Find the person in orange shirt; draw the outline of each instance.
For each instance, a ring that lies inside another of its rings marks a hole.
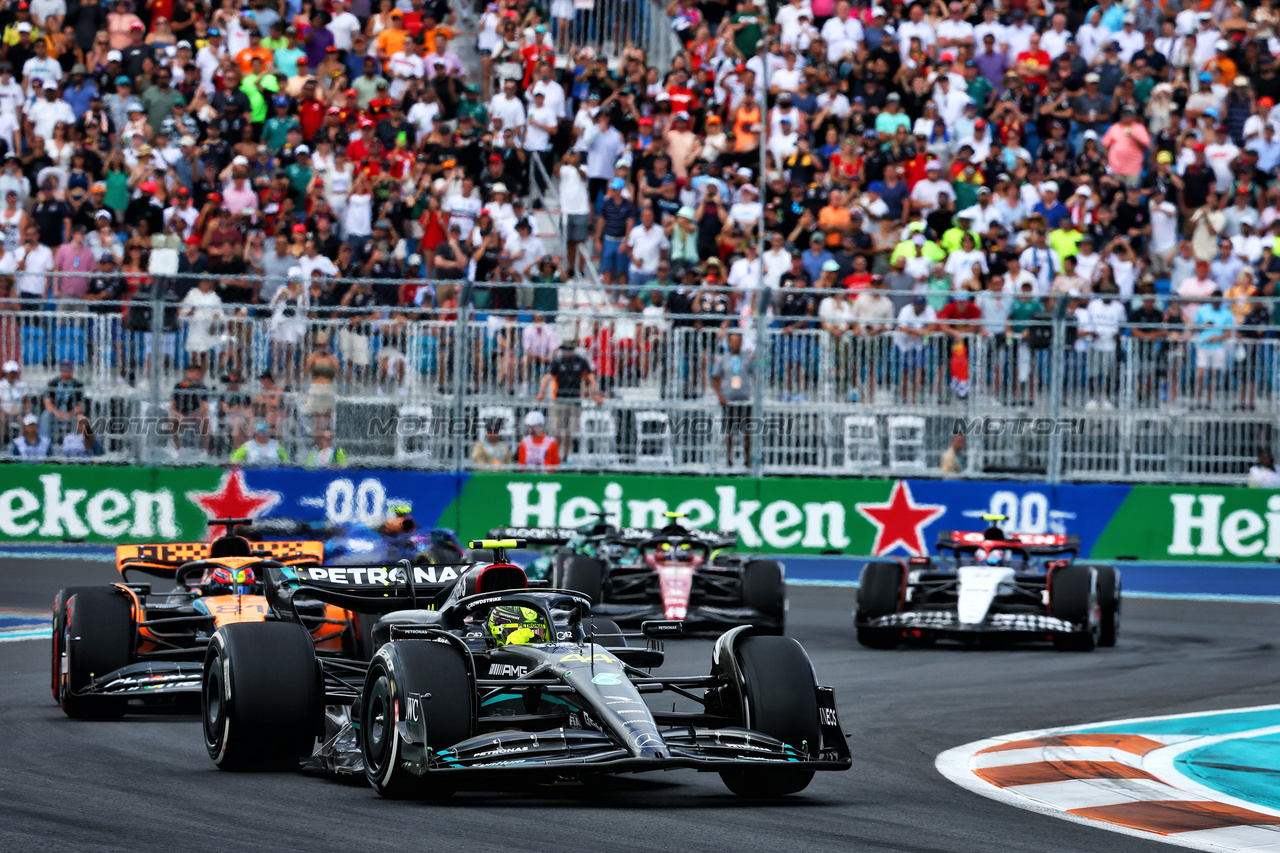
[[[250,46],[241,50],[237,55],[235,60],[242,74],[247,75],[253,73],[252,60],[256,57],[261,60],[263,71],[272,67],[274,60],[273,52],[261,45],[261,37],[256,27],[249,31]]]
[[[1212,71],[1216,66],[1221,72],[1221,80],[1226,81],[1234,81],[1238,73],[1236,63],[1230,57],[1231,43],[1225,39],[1220,39],[1215,44],[1216,56],[1205,63],[1203,71]]]
[[[845,196],[843,190],[833,189],[830,194],[828,204],[819,211],[818,228],[825,233],[825,241],[828,248],[834,248],[839,246],[844,232],[850,230],[852,224],[850,212],[845,204]]]
[[[545,433],[545,417],[541,412],[531,411],[525,416],[524,423],[529,429],[529,434],[522,439],[518,448],[518,462],[522,468],[543,470],[557,468],[560,463],[559,445],[556,439]]]
[[[394,8],[390,14],[391,25],[378,34],[376,42],[377,56],[384,69],[390,57],[403,51],[408,34],[404,27],[404,19],[403,12]]]

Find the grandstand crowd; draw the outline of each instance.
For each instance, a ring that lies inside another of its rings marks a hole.
[[[937,382],[942,397],[967,393],[953,366],[978,341],[1037,351],[1052,345],[1036,325],[1067,299],[1072,352],[1088,360],[1089,404],[1107,406],[1118,352],[1137,340],[1168,382],[1168,355],[1179,351],[1199,393],[1245,363],[1253,383],[1264,359],[1237,343],[1271,340],[1271,302],[1280,273],[1278,12],[1272,4],[1139,0],[1133,3],[928,2],[855,5],[843,0],[674,0],[623,26],[610,17],[639,2],[503,0],[465,8],[439,0],[113,0],[6,0],[0,8],[0,340],[2,439],[25,430],[53,444],[78,431],[69,397],[16,391],[25,370],[38,367],[73,381],[85,358],[50,345],[33,356],[26,331],[44,314],[83,312],[111,325],[113,381],[131,386],[150,369],[150,349],[131,359],[127,336],[152,331],[154,300],[164,301],[165,353],[199,396],[217,387],[247,398],[279,384],[306,393],[306,413],[318,436],[329,429],[337,395],[358,386],[389,396],[405,392],[407,323],[456,319],[462,297],[490,318],[475,369],[500,393],[555,396],[549,373],[604,374],[624,343],[637,383],[651,372],[645,354],[681,328],[704,332],[701,383],[684,382],[682,396],[714,393],[726,407],[749,382],[735,346],[753,352],[759,327],[813,341],[773,352],[812,375],[820,346],[834,349],[836,364],[892,358],[894,381]],[[597,270],[619,320],[592,324],[571,341],[554,326],[568,286]],[[650,27],[670,27],[680,47],[667,67],[655,67],[636,43],[613,54],[596,48],[605,36],[642,38]],[[273,355],[267,369],[246,377],[247,320],[267,326]],[[535,214],[552,198],[535,173],[545,170],[555,191],[554,234],[541,234]],[[1034,385],[1035,359],[1006,354],[1007,373]],[[248,413],[235,446],[279,427]],[[589,398],[611,386],[579,378],[567,384]],[[840,392],[859,400],[857,368]]]

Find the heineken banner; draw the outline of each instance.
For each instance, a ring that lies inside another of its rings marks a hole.
[[[616,525],[640,527],[661,525],[666,511],[684,513],[686,525],[737,531],[743,549],[777,553],[904,555],[932,553],[940,530],[982,528],[984,513],[1004,514],[1007,529],[1032,533],[1072,533],[1080,536],[1084,556],[1101,559],[1124,557],[1163,561],[1267,561],[1280,557],[1280,493],[1244,488],[1045,484],[979,481],[817,479],[567,474],[458,474],[397,470],[303,471],[296,469],[155,468],[6,464],[0,484],[0,541],[58,541],[125,542],[202,539],[207,535],[205,519],[221,517],[284,517],[314,522],[376,524],[395,506],[408,505],[419,524],[452,528],[464,539],[500,526],[576,526],[605,513]]]

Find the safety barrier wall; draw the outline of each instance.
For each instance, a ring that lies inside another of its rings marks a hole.
[[[294,468],[136,467],[93,465],[18,464],[5,467],[0,490],[0,542],[79,540],[104,543],[200,539],[205,536],[206,517],[277,517],[316,522],[377,524],[392,505],[408,504],[420,525],[452,528],[463,537],[482,535],[493,527],[576,526],[604,512],[625,526],[662,525],[665,511],[684,512],[688,525],[737,530],[743,549],[795,554],[908,555],[933,552],[940,531],[982,529],[984,513],[1005,514],[1007,529],[1035,533],[1071,533],[1080,536],[1082,556],[1100,559],[1128,558],[1159,561],[1262,562],[1280,558],[1280,492],[1239,487],[1063,484],[1021,482],[879,479],[686,477],[598,474],[451,473],[393,469],[305,470]]]

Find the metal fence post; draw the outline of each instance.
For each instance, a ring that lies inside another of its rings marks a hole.
[[[151,463],[160,462],[160,444],[163,438],[159,425],[164,419],[160,384],[165,354],[164,347],[164,304],[160,277],[153,277],[151,285],[151,317],[150,340],[151,357],[149,361],[150,373],[148,383],[151,412],[154,422],[154,434],[146,435],[144,430],[144,458]]]
[[[1052,352],[1050,364],[1050,378],[1049,385],[1051,418],[1055,427],[1051,433],[1048,459],[1046,466],[1046,480],[1054,486],[1061,481],[1063,449],[1062,431],[1055,426],[1060,423],[1064,396],[1065,374],[1066,313],[1069,300],[1063,295],[1055,304],[1051,337]]]
[[[770,305],[771,296],[769,288],[762,281],[758,294],[755,321],[755,343],[753,373],[753,395],[752,410],[754,418],[761,424],[762,428],[751,443],[752,453],[749,461],[751,476],[758,479],[762,476],[763,456],[763,447],[765,439],[764,424],[764,384],[767,380],[769,368],[765,356],[767,321],[767,311]],[[763,258],[760,266],[763,270]]]
[[[458,325],[454,356],[454,401],[451,421],[449,429],[453,439],[454,470],[464,470],[466,466],[466,441],[469,430],[465,430],[465,396],[467,385],[467,371],[472,297],[474,285],[471,281],[465,281],[462,287],[458,308]]]

